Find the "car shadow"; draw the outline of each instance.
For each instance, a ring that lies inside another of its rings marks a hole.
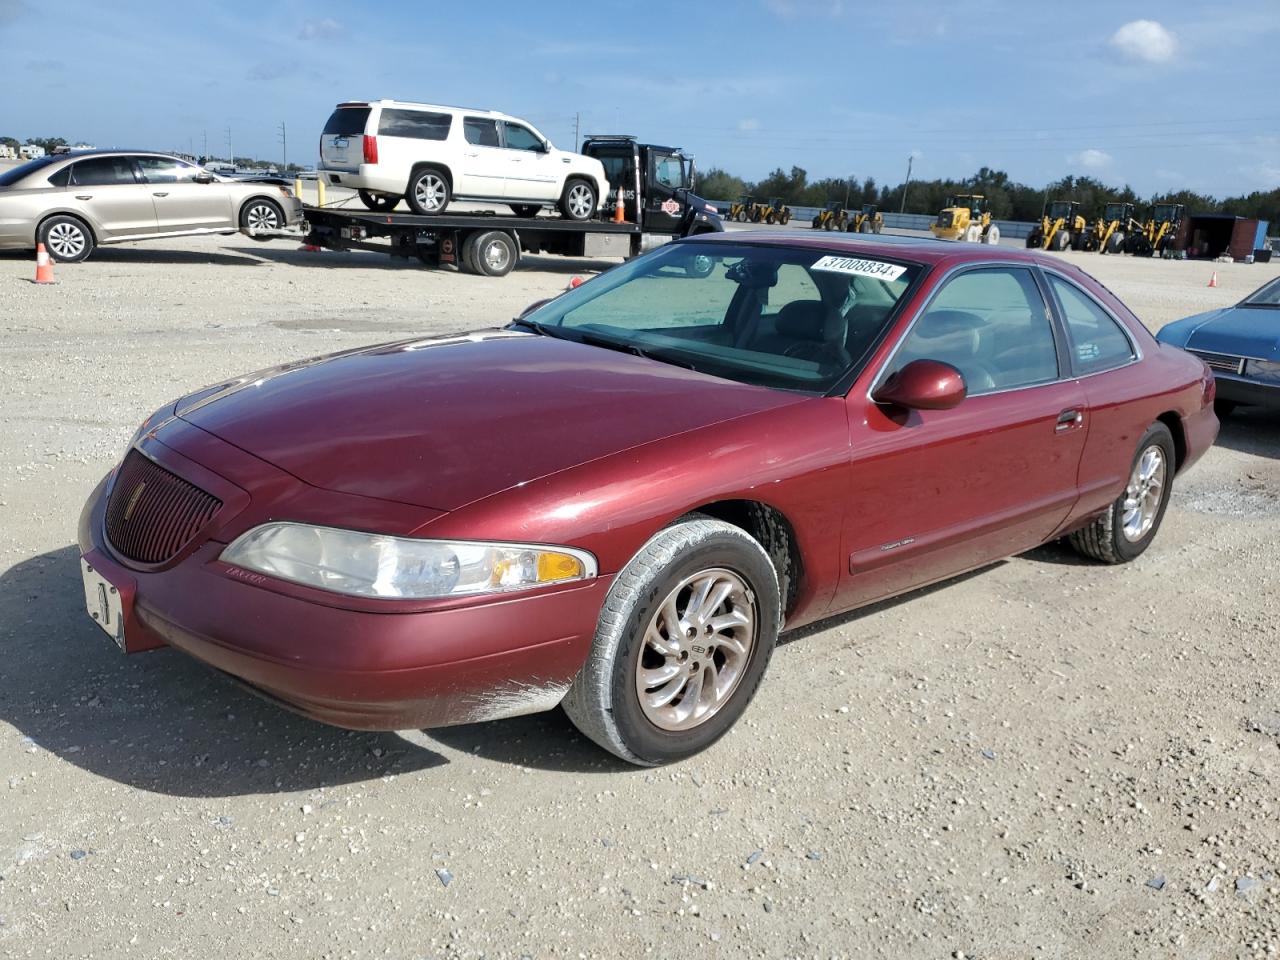
[[[250,257],[219,252],[218,247],[205,250],[175,250],[146,245],[121,247],[111,246],[96,248],[84,265],[69,263],[54,263],[57,270],[75,271],[82,269],[92,269],[94,265],[103,263],[120,264],[149,264],[182,265],[187,264],[237,266],[260,266],[263,261],[257,257]],[[29,251],[2,251],[0,255],[0,260],[11,261],[30,260],[34,271],[34,254]]]
[[[23,561],[0,575],[0,609],[7,612],[0,630],[0,719],[16,729],[16,750],[47,752],[96,775],[139,789],[173,796],[212,797],[309,790],[428,770],[450,763],[448,758],[421,742],[424,738],[458,751],[516,765],[557,771],[602,772],[626,769],[577,733],[561,712],[410,734],[413,742],[397,733],[347,731],[306,719],[263,700],[225,676],[176,651],[162,650],[125,657],[85,615],[77,548],[70,545]]]
[[[426,269],[425,265],[416,257],[396,257],[389,254],[363,250],[345,251],[328,250],[308,251],[301,246],[291,247],[280,242],[255,248],[232,247],[228,249],[275,262],[307,267],[356,266],[377,269]],[[619,265],[619,261],[523,255],[515,271],[520,272],[530,271],[568,275],[602,272]],[[441,267],[445,271],[459,272],[456,267]]]
[[[1239,452],[1272,459],[1280,459],[1280,411],[1262,407],[1238,407],[1230,416],[1221,419],[1217,445]]]

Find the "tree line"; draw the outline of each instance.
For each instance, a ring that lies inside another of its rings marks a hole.
[[[806,170],[794,165],[788,173],[779,167],[759,182],[749,182],[713,166],[698,178],[698,194],[711,200],[732,200],[744,194],[767,199],[778,197],[791,206],[821,207],[829,201],[840,201],[853,208],[872,203],[887,211],[935,215],[943,207],[948,196],[965,193],[983,194],[994,219],[1024,221],[1039,220],[1045,203],[1056,200],[1079,200],[1082,214],[1091,220],[1101,215],[1107,202],[1125,202],[1137,204],[1140,218],[1146,206],[1158,203],[1180,203],[1191,213],[1219,213],[1258,218],[1280,225],[1280,189],[1221,199],[1187,190],[1156,194],[1143,201],[1130,186],[1114,187],[1091,177],[1067,176],[1039,188],[1012,181],[1006,172],[984,167],[967,179],[914,180],[891,187],[878,185],[872,177],[864,180],[828,178],[810,182]]]

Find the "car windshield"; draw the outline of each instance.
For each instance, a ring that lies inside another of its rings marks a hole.
[[[549,335],[627,351],[734,381],[817,394],[831,393],[863,365],[888,328],[905,295],[924,268],[898,259],[811,248],[688,241],[670,244],[620,266],[526,314],[517,322]]]
[[[1246,298],[1244,304],[1255,306],[1280,307],[1280,277],[1269,282]]]
[[[64,159],[64,156],[47,156],[35,159],[0,174],[0,186],[11,186],[38,170]]]

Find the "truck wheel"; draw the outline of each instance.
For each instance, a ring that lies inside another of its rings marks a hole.
[[[710,275],[714,269],[715,265],[715,261],[709,256],[705,255],[697,255],[687,262],[684,268],[687,276],[694,278],[704,278]]]
[[[697,515],[657,532],[615,578],[606,597],[589,655],[561,705],[580,732],[611,753],[634,764],[651,766],[683,760],[712,745],[733,726],[748,706],[763,677],[776,642],[781,608],[776,570],[762,546],[741,528]]]
[[[92,233],[85,223],[74,217],[65,215],[58,215],[47,218],[40,226],[37,235],[38,242],[42,243],[53,260],[58,263],[71,263],[83,261],[92,253],[95,243]]]
[[[1131,561],[1144,552],[1156,535],[1169,501],[1174,471],[1175,453],[1173,438],[1167,426],[1158,421],[1151,425],[1139,442],[1126,488],[1104,514],[1069,536],[1070,543],[1082,555],[1105,563],[1116,564]]]
[[[861,225],[858,232],[862,234],[871,234],[873,229],[870,222],[866,220],[864,220]]]
[[[1037,228],[1026,237],[1026,249],[1039,249],[1042,245],[1043,235]]]
[[[777,216],[777,222],[782,225],[787,225],[791,219],[791,215],[789,211],[785,211]]]
[[[427,168],[418,171],[411,177],[406,193],[406,199],[410,208],[418,215],[442,214],[449,204],[451,192],[447,178],[439,169]]]
[[[491,277],[503,277],[512,271],[518,259],[518,251],[514,242],[510,235],[500,230],[495,230],[473,235],[468,241],[469,265],[476,273]]]
[[[358,193],[359,198],[368,210],[379,212],[388,212],[394,209],[401,199],[400,197],[373,193],[362,188]]]
[[[581,222],[591,219],[596,212],[598,199],[595,189],[586,181],[581,179],[571,179],[567,182],[559,204],[559,208],[562,214],[568,219]]]
[[[874,233],[878,235],[882,233],[883,226],[883,222],[876,222],[874,229]]]

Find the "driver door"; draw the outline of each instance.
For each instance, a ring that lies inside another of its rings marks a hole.
[[[1045,541],[1061,526],[1078,498],[1078,471],[1087,431],[1086,400],[1080,384],[1071,377],[1063,335],[1048,310],[1035,273],[1027,267],[999,266],[965,270],[947,279],[918,316],[894,353],[872,381],[861,380],[849,397],[852,459],[843,555],[846,561],[834,608],[849,608],[927,584],[1027,550]],[[890,374],[916,358],[950,362],[963,373],[970,395],[951,410],[902,410],[878,405],[868,397]]]
[[[677,154],[658,151],[650,149],[647,158],[647,187],[644,200],[644,222],[646,230],[651,232],[674,234],[678,232],[687,207],[682,194],[677,194],[685,185],[685,159]]]

